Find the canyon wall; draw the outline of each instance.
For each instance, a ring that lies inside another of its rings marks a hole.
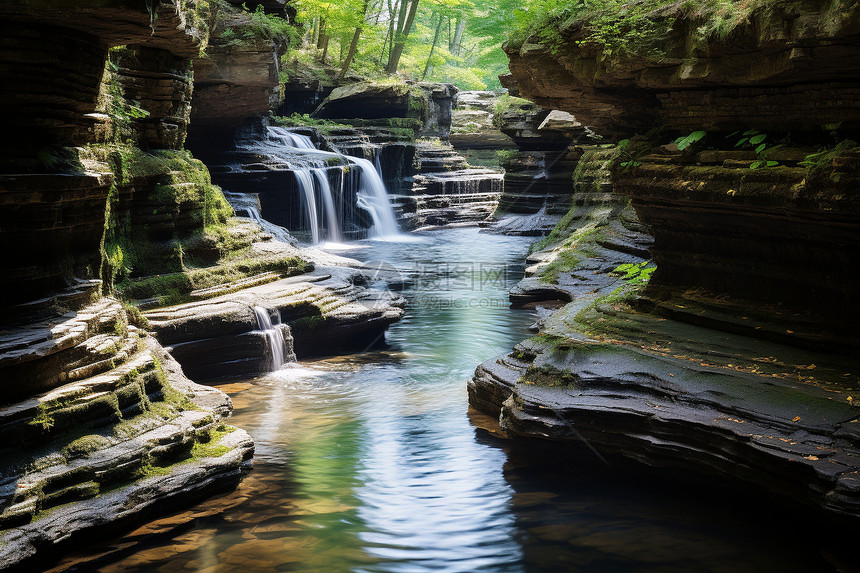
[[[588,463],[614,459],[633,469],[666,468],[708,483],[733,484],[794,501],[831,521],[842,517],[855,524],[859,514],[857,411],[854,396],[860,376],[856,359],[858,225],[857,166],[860,8],[854,3],[777,0],[734,8],[748,11],[726,28],[717,26],[710,8],[668,2],[647,15],[657,35],[632,39],[623,23],[633,12],[572,17],[546,33],[507,45],[512,77],[505,82],[541,106],[569,112],[604,139],[595,149],[585,147],[573,177],[578,189],[598,184],[589,201],[577,200],[549,236],[534,247],[525,278],[510,294],[513,304],[546,304],[558,310],[539,319],[539,333],[516,347],[512,353],[481,365],[469,386],[470,404],[499,418],[509,436],[557,441]]]

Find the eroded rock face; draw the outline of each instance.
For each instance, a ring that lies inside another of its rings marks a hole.
[[[271,369],[271,344],[261,331],[254,311],[255,307],[264,309],[284,333],[285,354],[301,357],[329,355],[340,349],[363,349],[375,340],[378,344],[388,326],[402,317],[403,300],[389,292],[366,289],[367,278],[359,262],[317,253],[321,258],[314,273],[295,276],[197,302],[155,310],[146,313],[156,337],[182,365],[192,379],[200,380],[265,372]],[[256,243],[255,249],[294,253],[299,250],[282,242]]]
[[[138,133],[139,144],[146,149],[183,149],[190,119],[193,79],[191,58],[173,55],[167,50],[142,46],[137,46],[112,55],[111,62],[115,65],[117,80],[122,87],[126,100],[133,102],[147,113],[146,117],[132,120]]]
[[[0,371],[7,386],[0,409],[0,434],[4,435],[0,481],[0,550],[4,568],[29,564],[37,559],[49,559],[55,551],[81,536],[157,512],[167,501],[181,499],[183,504],[236,484],[248,466],[254,443],[244,431],[223,425],[232,408],[229,398],[218,390],[199,386],[185,378],[179,366],[153,339],[131,324],[119,302],[104,298],[68,314],[6,330],[0,340]]]
[[[325,119],[363,119],[406,118],[417,119],[422,123],[419,136],[447,139],[451,128],[451,117],[453,102],[457,88],[449,84],[444,84],[405,82],[401,84],[378,84],[367,82],[361,82],[337,88],[320,104],[313,116]]]
[[[632,197],[633,204],[643,221],[651,227],[656,242],[651,250],[658,268],[650,286],[656,299],[696,289],[727,295],[741,314],[769,314],[783,324],[782,331],[767,332],[767,336],[837,352],[859,346],[854,326],[858,316],[854,300],[860,287],[851,269],[859,264],[857,239],[860,222],[853,187],[858,161],[856,156],[840,158],[840,182],[811,180],[807,169],[796,164],[807,153],[803,150],[781,149],[772,155],[781,165],[767,170],[749,170],[749,164],[757,159],[754,153],[706,151],[690,156],[669,152],[642,157],[640,166],[616,176],[616,188]],[[740,319],[736,328],[745,330]]]
[[[574,197],[574,206],[557,229],[528,260],[527,276],[511,292],[512,303],[562,308],[542,313],[536,336],[517,345],[510,354],[482,363],[468,387],[471,406],[501,419],[501,426],[511,437],[550,440],[582,452],[585,460],[623,458],[639,464],[738,482],[815,509],[828,516],[859,516],[857,413],[849,381],[857,377],[856,360],[798,349],[761,335],[778,327],[779,316],[745,315],[724,301],[721,308],[705,297],[657,303],[675,307],[673,313],[650,314],[653,305],[635,278],[649,266],[649,239],[624,196],[594,172],[591,191]],[[747,336],[734,328],[734,322],[748,322]],[[598,148],[593,153],[611,155],[613,150]]]
[[[269,40],[260,38],[233,45],[220,45],[216,42],[207,49],[206,57],[194,59],[194,96],[191,115],[196,130],[198,126],[205,130],[207,126],[213,125],[220,129],[239,126],[249,119],[265,117],[278,104],[278,81],[279,59],[284,47]]]
[[[33,156],[36,150],[51,144],[78,145],[92,140],[98,120],[86,115],[96,111],[96,104],[108,47],[120,45],[145,45],[150,48],[164,50],[182,59],[195,56],[206,33],[195,10],[180,6],[178,0],[152,4],[153,18],[144,5],[131,7],[119,2],[105,3],[67,3],[61,7],[6,2],[0,8],[0,15],[3,37],[7,39],[2,49],[6,90],[0,96],[0,108],[15,139],[9,142],[7,159]]]
[[[557,108],[573,113],[578,120],[601,133],[630,133],[659,125],[678,131],[707,130],[731,130],[753,126],[765,131],[818,131],[823,125],[841,122],[846,128],[855,129],[860,123],[857,91],[860,87],[860,37],[860,9],[852,3],[823,4],[813,0],[786,0],[758,7],[724,39],[705,36],[707,21],[690,18],[678,4],[650,15],[657,25],[671,26],[671,31],[660,38],[659,57],[616,53],[606,57],[601,47],[587,41],[589,30],[581,22],[561,31],[563,42],[554,54],[546,46],[528,41],[518,46],[507,46],[511,71],[522,96],[548,108]]]

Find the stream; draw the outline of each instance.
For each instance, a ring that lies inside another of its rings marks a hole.
[[[473,227],[419,233],[410,242],[361,241],[343,255],[394,265],[404,278],[407,315],[387,332],[385,348],[359,354],[303,362],[257,378],[218,383],[233,398],[236,410],[230,423],[247,430],[257,442],[253,469],[237,489],[69,556],[55,570],[118,572],[150,571],[249,572],[256,571],[351,572],[420,572],[809,571],[832,570],[814,542],[797,543],[804,529],[788,515],[759,508],[755,500],[712,497],[703,486],[648,482],[601,466],[598,460],[568,460],[536,443],[519,447],[483,428],[493,424],[467,409],[466,381],[480,362],[505,352],[528,335],[534,311],[508,309],[507,291],[522,275],[522,262],[532,239],[483,234]]]

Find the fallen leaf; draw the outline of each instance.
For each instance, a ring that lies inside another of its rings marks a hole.
[[[805,459],[812,461],[818,461],[819,459],[818,457],[811,455],[807,456],[804,456],[804,460]]]
[[[797,416],[791,421],[796,422],[800,421],[801,418],[798,416]]]

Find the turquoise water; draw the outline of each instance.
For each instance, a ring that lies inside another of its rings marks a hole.
[[[834,569],[823,556],[837,552],[806,529],[803,520],[738,496],[715,498],[706,486],[685,487],[656,480],[645,482],[623,471],[600,467],[596,460],[569,459],[539,444],[516,445],[481,428],[489,421],[467,409],[466,382],[480,362],[503,353],[528,335],[533,312],[508,309],[507,292],[520,276],[528,239],[479,234],[476,229],[451,229],[420,234],[420,242],[363,242],[348,256],[386,262],[399,271],[409,305],[406,317],[387,332],[385,349],[342,357],[310,361],[252,380],[232,380],[221,387],[232,394],[236,408],[232,423],[247,430],[257,441],[254,469],[236,490],[112,540],[87,548],[60,564],[59,570],[88,571],[232,572],[281,571],[326,572],[416,572],[826,571]]]

